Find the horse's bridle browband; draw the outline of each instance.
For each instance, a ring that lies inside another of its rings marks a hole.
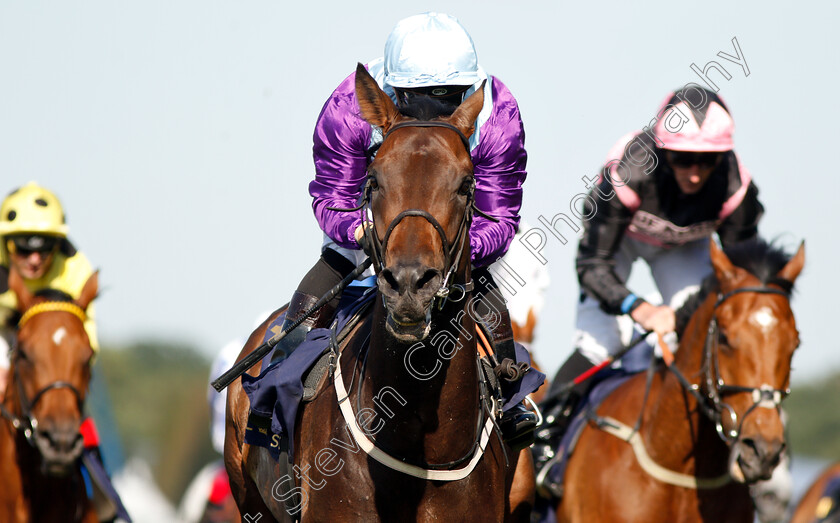
[[[373,177],[369,176],[364,186],[361,201],[355,208],[340,208],[330,207],[326,209],[342,212],[350,212],[362,210],[362,223],[370,223],[370,227],[363,227],[365,239],[371,250],[370,254],[378,274],[385,269],[384,256],[391,233],[405,217],[422,217],[432,225],[439,234],[442,244],[445,258],[442,284],[435,295],[441,307],[447,300],[460,301],[475,287],[472,281],[462,284],[451,283],[451,279],[461,261],[473,214],[479,214],[493,221],[499,220],[484,213],[475,206],[475,180],[473,179],[467,194],[467,201],[458,231],[452,243],[448,240],[445,230],[431,214],[421,209],[408,209],[398,214],[387,227],[384,238],[380,242],[376,229],[371,204],[372,183]],[[382,143],[396,130],[408,127],[436,127],[448,129],[457,133],[469,155],[470,149],[469,139],[456,127],[444,121],[419,121],[412,120],[396,123],[385,133]]]
[[[45,394],[51,390],[67,388],[74,394],[79,412],[83,411],[84,402],[78,389],[71,383],[61,380],[55,381],[36,392],[31,401],[27,398],[18,369],[18,364],[13,364],[13,373],[17,388],[22,416],[17,416],[8,410],[4,405],[0,402],[0,415],[10,421],[14,429],[21,431],[29,444],[35,447],[32,437],[38,426],[37,419],[32,416],[32,411]],[[86,317],[85,312],[76,304],[69,302],[43,302],[30,307],[24,314],[18,324],[19,328],[33,316],[40,313],[58,311],[69,312],[84,322]],[[16,347],[12,350],[12,354],[26,354]]]
[[[409,127],[439,127],[449,129],[457,133],[463,144],[467,152],[469,153],[471,149],[469,140],[460,129],[446,122],[433,120],[431,121],[405,121],[392,125],[383,138],[383,142],[397,129]]]
[[[720,375],[717,354],[718,325],[716,312],[713,312],[707,332],[704,347],[704,360],[702,370],[705,381],[706,395],[701,394],[699,385],[690,383],[674,365],[668,366],[686,390],[694,396],[701,411],[715,423],[717,433],[726,443],[738,439],[746,416],[758,407],[779,408],[782,400],[790,393],[789,389],[785,390],[775,389],[766,384],[759,387],[751,387],[736,385],[726,385]],[[718,296],[712,310],[717,311],[718,307],[731,297],[741,293],[777,294],[789,299],[789,293],[781,289],[770,287],[742,287]],[[737,393],[752,393],[753,404],[743,415],[739,423],[733,408],[721,400],[723,396]],[[722,415],[724,410],[729,410],[732,427],[728,432],[723,429]]]

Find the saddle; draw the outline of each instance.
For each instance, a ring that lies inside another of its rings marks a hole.
[[[293,460],[295,423],[300,405],[314,400],[326,387],[334,372],[337,357],[347,336],[369,319],[376,294],[373,281],[364,281],[350,286],[344,291],[336,313],[336,317],[330,328],[313,329],[287,359],[270,366],[271,352],[263,360],[263,370],[258,377],[242,375],[242,386],[252,404],[246,429],[245,442],[267,448],[277,461],[283,451],[289,451],[289,459]],[[498,379],[492,359],[480,356],[493,353],[489,345],[477,353],[482,371],[480,378],[483,395],[496,399],[503,412],[522,401],[542,384],[545,375],[531,369],[521,380],[511,383]],[[517,361],[530,363],[530,357],[525,347],[516,344]],[[266,340],[275,334],[272,329],[282,326],[285,315],[280,315],[266,330]],[[479,339],[493,339],[487,331],[478,334]]]
[[[590,422],[597,424],[604,422],[597,414],[597,410],[606,398],[616,389],[632,377],[648,368],[653,354],[653,347],[645,342],[628,352],[620,361],[621,365],[616,368],[607,367],[592,377],[593,385],[586,396],[581,399],[575,410],[568,428],[554,452],[554,456],[537,472],[539,494],[534,511],[540,515],[539,521],[556,521],[552,498],[559,499],[563,496],[563,481],[568,460],[572,454],[583,430]]]

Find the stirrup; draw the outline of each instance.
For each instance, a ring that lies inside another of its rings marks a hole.
[[[503,438],[508,445],[516,452],[530,446],[535,440],[535,433],[538,419],[536,414],[528,410],[521,404],[516,404],[504,413],[500,425]]]

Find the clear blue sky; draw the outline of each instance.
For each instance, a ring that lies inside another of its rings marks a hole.
[[[832,90],[838,83],[838,4],[762,2],[649,2],[639,8],[624,2],[493,1],[360,4],[349,2],[90,1],[86,2],[0,2],[0,191],[34,180],[55,190],[66,206],[72,237],[102,271],[103,292],[98,305],[100,331],[106,345],[146,337],[176,337],[212,354],[228,340],[248,333],[256,313],[283,304],[318,254],[321,234],[311,213],[307,185],[312,176],[311,131],[324,99],[357,63],[380,56],[385,38],[398,19],[427,9],[456,14],[473,36],[483,68],[500,77],[518,97],[526,129],[530,164],[522,215],[532,223],[568,209],[569,201],[583,189],[582,175],[593,175],[618,137],[647,123],[668,90],[698,79],[689,67],[717,59],[733,77],[718,84],[736,119],[736,148],[758,184],[767,210],[760,232],[794,247],[805,237],[808,261],[794,303],[804,344],[795,358],[794,382],[840,368],[840,344],[830,322],[838,299],[837,269],[838,180],[830,159],[836,150],[839,109]],[[544,252],[550,263],[552,281],[536,351],[552,371],[569,353],[577,285],[573,271],[574,246],[553,241]],[[734,55],[731,38],[737,37],[751,73],[715,56],[720,50]]]

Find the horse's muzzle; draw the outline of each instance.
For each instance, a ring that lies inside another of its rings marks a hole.
[[[741,438],[732,447],[730,455],[730,473],[735,480],[742,483],[752,484],[758,481],[770,479],[774,470],[779,463],[786,444],[783,440],[773,441],[768,441],[762,438]]]
[[[34,442],[41,455],[43,472],[47,475],[60,477],[69,474],[74,468],[77,460],[81,455],[84,445],[84,441],[78,430],[36,430],[33,435]]]
[[[437,291],[440,287],[442,279],[442,271],[418,264],[409,264],[386,268],[379,274],[378,286],[388,312],[386,327],[389,333],[402,342],[409,343],[424,340],[429,333],[431,325],[431,305]]]

